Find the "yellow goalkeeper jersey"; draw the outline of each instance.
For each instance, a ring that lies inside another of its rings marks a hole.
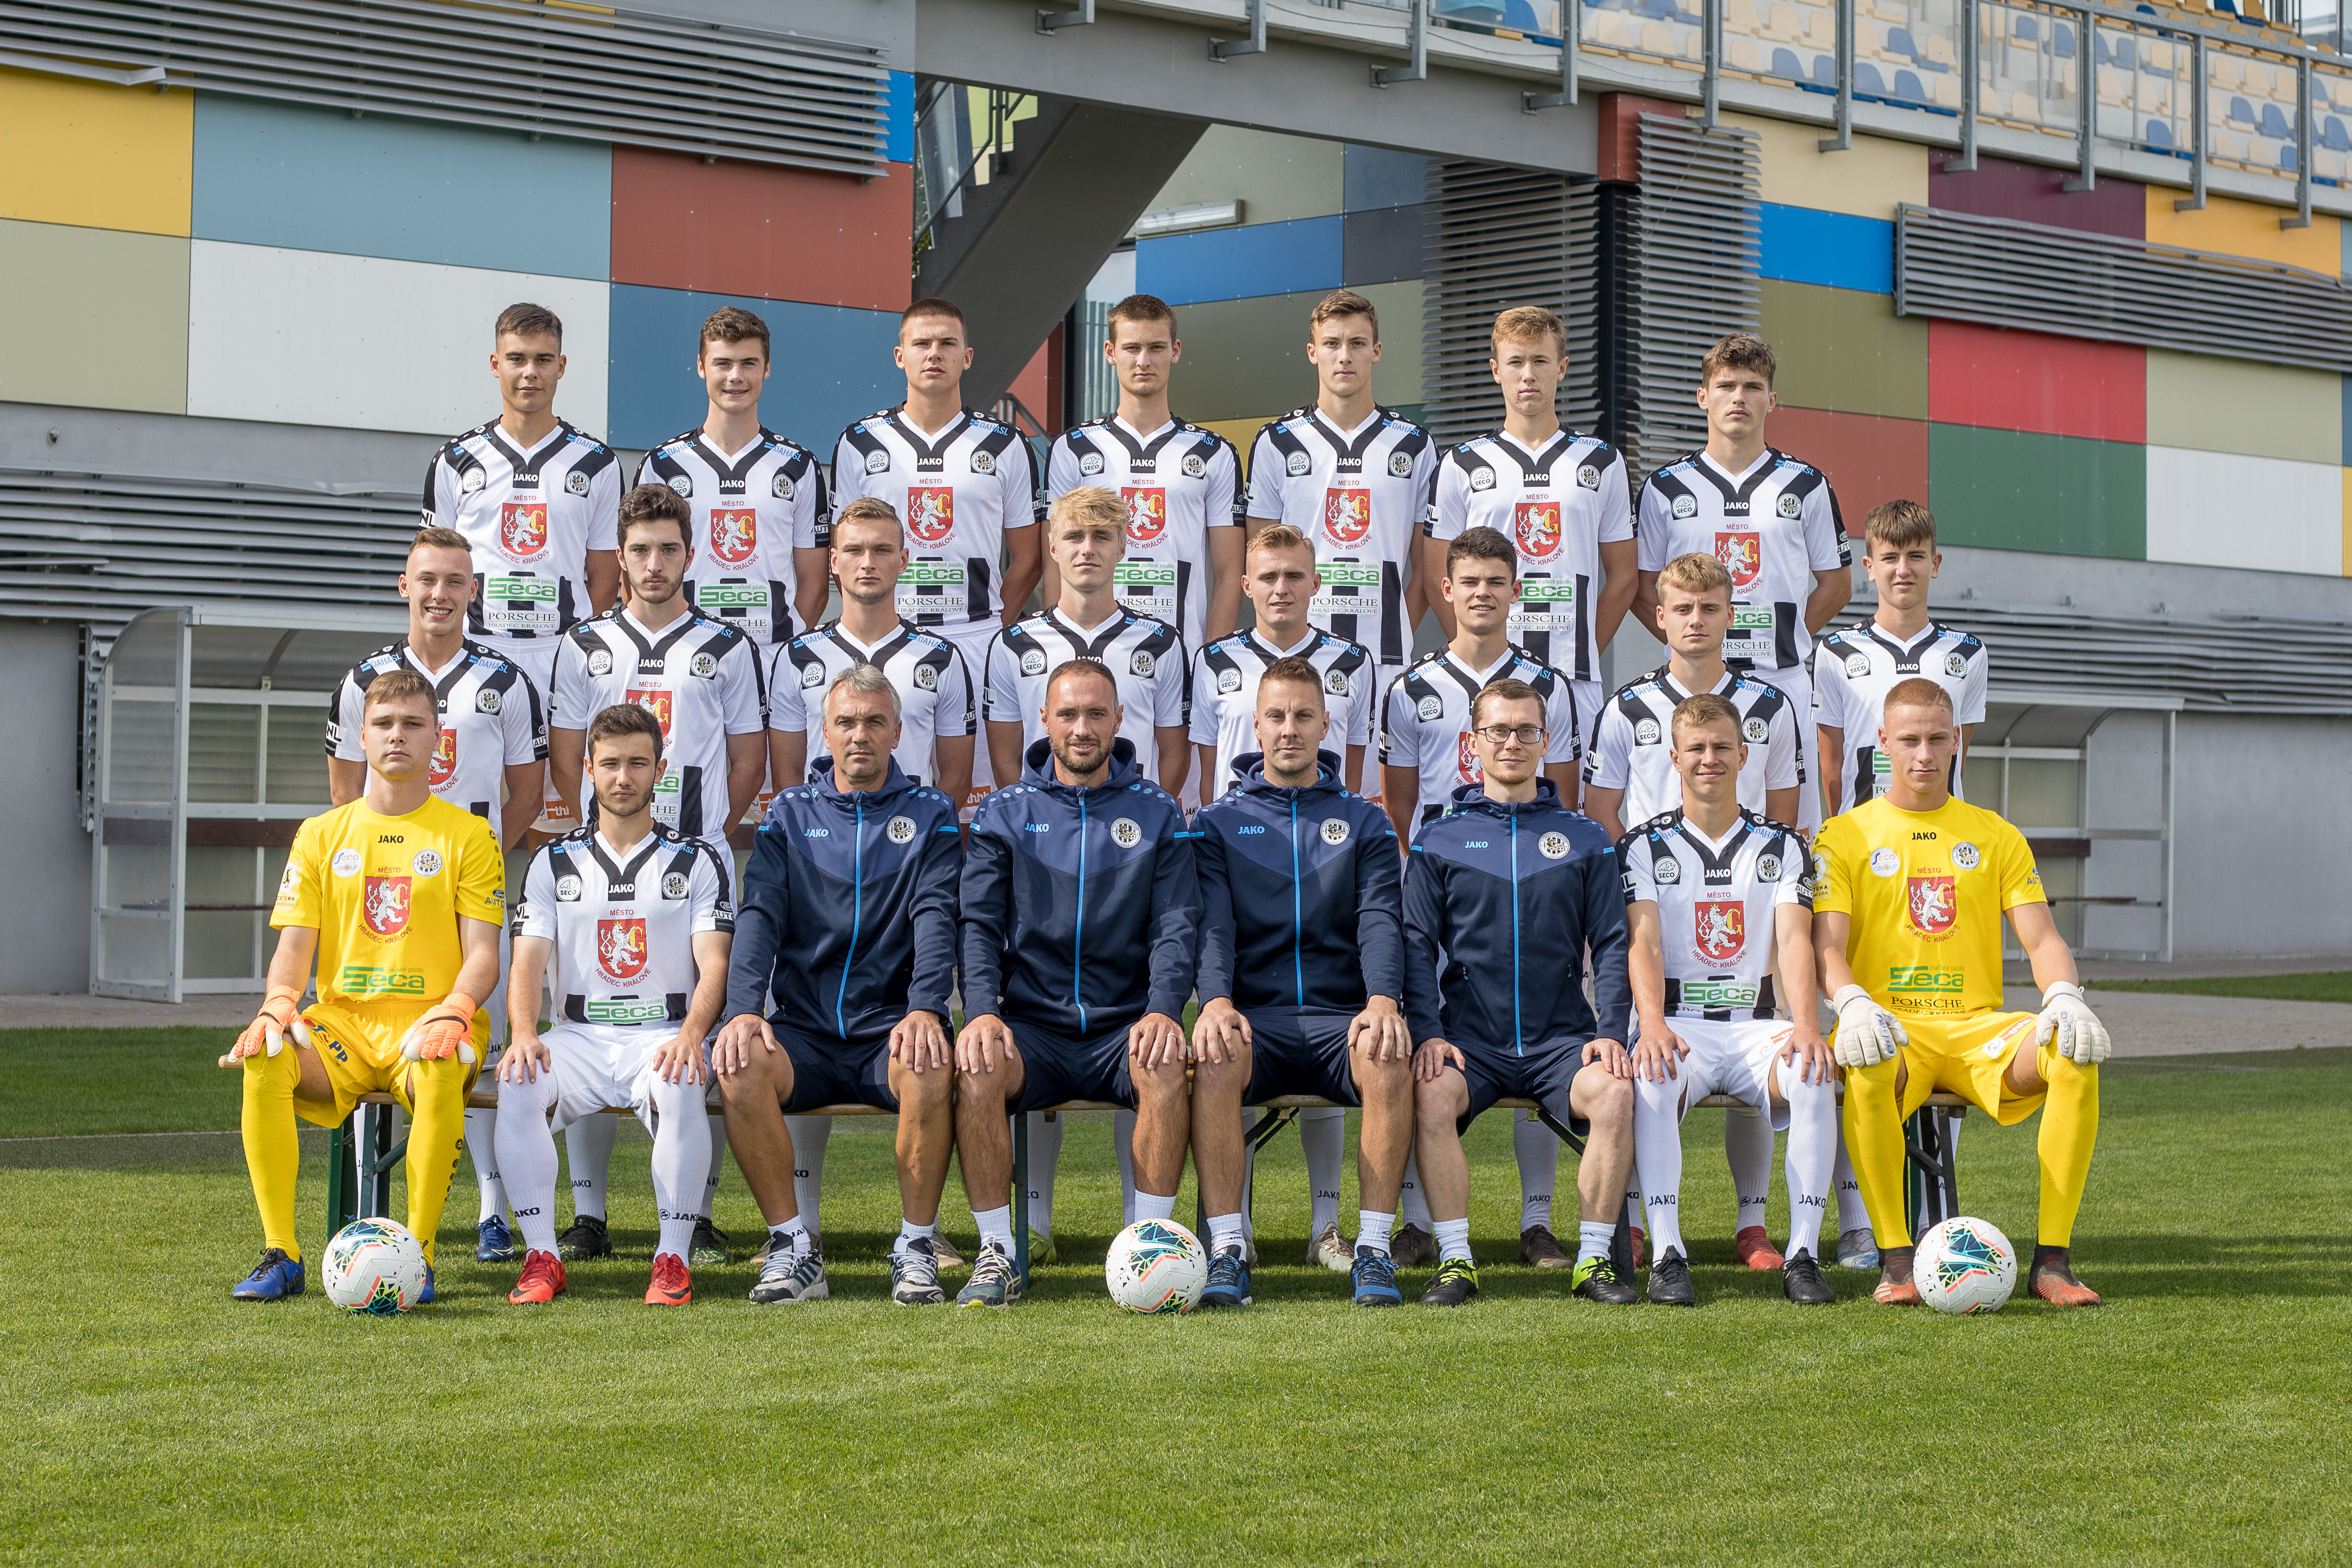
[[[405,816],[385,817],[370,810],[363,799],[302,822],[288,860],[271,917],[271,925],[318,929],[317,988],[320,1008],[358,1022],[379,1058],[393,1051],[422,1009],[453,990],[463,960],[457,916],[499,925],[504,919],[503,861],[487,821],[436,797]],[[488,1043],[488,1016],[478,1012],[473,1031],[478,1050]]]
[[[1994,813],[1955,798],[1929,813],[1902,810],[1883,795],[1828,821],[1814,841],[1814,911],[1851,915],[1845,955],[1855,981],[1892,1012],[1910,1018],[1962,1018],[2002,1008],[2002,916],[2012,906],[2046,901],[2034,860],[2022,834]]]

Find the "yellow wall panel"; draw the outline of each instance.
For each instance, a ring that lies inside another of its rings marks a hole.
[[[186,411],[191,244],[185,238],[0,220],[0,400],[179,413]]]
[[[125,87],[0,68],[0,218],[184,236],[190,235],[194,95],[185,90]]]
[[[2176,213],[2173,204],[2182,196],[2178,189],[2152,184],[2147,187],[2146,238],[2152,243],[2284,262],[2334,277],[2339,275],[2345,259],[2340,219],[2315,213],[2308,229],[2281,229],[2279,219],[2292,215],[2293,209],[2211,195],[2205,209]]]
[[[1801,206],[1892,221],[1896,204],[1906,202],[1925,205],[1928,200],[1929,149],[1917,144],[1856,135],[1849,151],[1829,153],[1817,151],[1822,127],[1761,118],[1725,115],[1724,122],[1759,134],[1762,202]]]
[[[2340,375],[2238,360],[2149,349],[2147,354],[2147,444],[2325,464],[2343,463],[2343,379]]]

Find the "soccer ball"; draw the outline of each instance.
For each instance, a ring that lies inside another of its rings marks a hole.
[[[1997,1312],[2008,1301],[2017,1279],[2016,1253],[2006,1237],[1994,1226],[1979,1218],[1962,1217],[1949,1219],[1931,1228],[1918,1242],[1914,1260],[1914,1279],[1925,1303],[1944,1313],[1969,1314]]]
[[[338,1232],[327,1245],[320,1282],[330,1302],[352,1312],[379,1316],[404,1312],[415,1305],[424,1285],[426,1264],[421,1243],[406,1228],[383,1218],[361,1218]]]
[[[1197,1302],[1207,1282],[1208,1259],[1201,1241],[1186,1228],[1171,1220],[1147,1219],[1127,1227],[1111,1243],[1105,1265],[1106,1286],[1116,1304],[1129,1312],[1150,1314],[1189,1312]]]

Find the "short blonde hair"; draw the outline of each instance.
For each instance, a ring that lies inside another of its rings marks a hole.
[[[1317,554],[1312,539],[1296,526],[1276,521],[1259,530],[1249,541],[1248,550],[1253,552],[1263,549],[1306,549],[1312,559]]]
[[[1123,537],[1128,519],[1128,506],[1117,492],[1101,486],[1084,486],[1066,491],[1052,503],[1048,515],[1048,526],[1076,520],[1108,526]]]
[[[1517,307],[1503,310],[1495,319],[1491,338],[1492,350],[1499,358],[1500,346],[1506,341],[1524,341],[1549,337],[1562,359],[1566,356],[1567,338],[1565,326],[1559,316],[1549,309],[1539,307]]]
[[[1718,591],[1728,597],[1734,586],[1728,570],[1713,555],[1692,551],[1674,559],[1658,573],[1659,587],[1671,587],[1688,591]]]

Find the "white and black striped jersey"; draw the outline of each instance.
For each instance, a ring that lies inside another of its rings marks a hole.
[[[1032,448],[1013,426],[967,408],[934,440],[927,439],[906,420],[902,404],[851,424],[836,443],[833,478],[835,515],[853,500],[870,497],[887,502],[900,516],[911,559],[898,584],[897,607],[901,617],[927,629],[982,625],[992,632],[1001,617],[1003,549],[1006,530],[1035,525],[1044,516],[1042,491]]]
[[[1378,664],[1396,668],[1407,663],[1415,628],[1405,624],[1404,589],[1414,542],[1427,510],[1437,451],[1424,428],[1385,407],[1378,407],[1355,432],[1342,433],[1313,404],[1265,425],[1254,441],[1246,515],[1297,526],[1315,546],[1320,584],[1308,611],[1312,624],[1370,648]]]
[[[584,731],[603,708],[628,701],[655,713],[664,735],[664,771],[656,787],[653,812],[656,822],[689,837],[722,841],[729,827],[727,737],[764,732],[768,717],[761,653],[740,630],[691,611],[656,634],[647,632],[624,607],[575,626],[558,648],[551,722],[555,728]],[[583,810],[593,792],[583,781]]]
[[[1076,426],[1055,438],[1047,460],[1046,491],[1049,502],[1075,488],[1096,485],[1117,491],[1126,502],[1128,516],[1123,559],[1115,570],[1121,607],[1176,625],[1191,649],[1202,646],[1211,587],[1210,529],[1245,523],[1238,455],[1222,434],[1176,420],[1141,435],[1114,415]]]
[[[1080,631],[1063,619],[1057,610],[1048,610],[1008,626],[992,643],[987,661],[982,713],[990,722],[1022,724],[1024,749],[1045,735],[1041,715],[1046,682],[1052,671],[1069,660],[1084,658],[1102,663],[1113,674],[1124,714],[1118,733],[1134,743],[1136,764],[1147,779],[1158,779],[1157,728],[1188,725],[1188,673],[1185,648],[1175,627],[1154,618],[1120,611],[1089,632]]]
[[[727,861],[707,841],[657,828],[623,857],[593,828],[581,828],[543,845],[531,858],[510,926],[513,937],[538,937],[553,943],[555,963],[550,980],[559,1016],[571,1022],[614,1025],[675,1024],[684,1019],[698,976],[691,938],[701,932],[733,932],[734,915]]]
[[[502,837],[499,814],[505,768],[546,759],[546,709],[541,695],[522,669],[480,643],[465,640],[460,653],[437,673],[424,665],[404,638],[372,653],[343,677],[331,695],[326,727],[326,755],[345,761],[365,761],[362,736],[366,689],[379,675],[404,667],[415,670],[432,685],[440,722],[437,744],[428,772],[433,794],[490,822],[494,837]]]
[[[1415,768],[1419,774],[1419,817],[1423,822],[1443,814],[1454,789],[1483,778],[1471,733],[1471,704],[1478,691],[1493,680],[1508,677],[1528,683],[1543,699],[1547,737],[1543,763],[1573,762],[1581,756],[1581,730],[1570,682],[1565,674],[1514,647],[1484,673],[1468,668],[1448,648],[1417,661],[1389,685],[1381,708],[1381,758],[1383,767]]]
[[[517,449],[496,420],[451,439],[431,459],[424,495],[423,524],[451,528],[467,537],[473,554],[476,592],[468,612],[468,633],[478,638],[554,639],[592,612],[584,571],[588,550],[614,550],[622,476],[617,458],[609,448],[559,419],[554,430],[528,454]]]
[[[1811,911],[1812,895],[1807,844],[1797,831],[1743,808],[1738,824],[1722,842],[1711,842],[1676,810],[1649,819],[1620,839],[1618,850],[1628,904],[1653,903],[1659,916],[1666,1016],[1717,1020],[1772,1018],[1781,1000],[1774,995],[1775,911],[1787,904]]]
[[[1202,787],[1203,799],[1213,799],[1234,785],[1233,758],[1263,749],[1255,734],[1254,716],[1260,679],[1266,667],[1286,656],[1305,658],[1321,674],[1330,727],[1324,747],[1344,757],[1346,747],[1371,746],[1379,671],[1362,644],[1311,629],[1298,646],[1286,650],[1274,648],[1254,630],[1242,631],[1205,645],[1194,658],[1192,688],[1191,740],[1217,747],[1216,777]]]
[[[971,736],[977,727],[975,690],[967,663],[954,643],[901,621],[898,630],[872,647],[865,646],[834,621],[795,639],[778,652],[770,679],[770,727],[778,731],[808,735],[806,756],[811,761],[830,750],[823,734],[823,704],[825,692],[838,675],[861,664],[877,666],[891,682],[900,698],[901,733],[894,756],[908,777],[929,787],[937,783],[936,739]]]
[[[1634,538],[1625,465],[1613,447],[1597,438],[1563,429],[1540,451],[1532,451],[1499,430],[1453,447],[1440,460],[1424,531],[1433,541],[1451,541],[1471,527],[1489,527],[1515,541],[1521,591],[1509,613],[1508,633],[1513,643],[1579,681],[1598,680],[1593,599],[1601,585],[1600,546]]]
[[[1582,772],[1586,785],[1625,791],[1617,820],[1635,823],[1681,808],[1681,780],[1673,765],[1671,719],[1675,706],[1693,695],[1674,679],[1667,665],[1623,686],[1604,705]],[[1765,809],[1767,790],[1801,787],[1805,782],[1801,752],[1800,716],[1789,695],[1771,685],[1732,669],[1712,690],[1736,708],[1748,752],[1738,782],[1738,798],[1742,808],[1759,812]]]
[[[696,427],[653,448],[639,466],[637,484],[664,483],[688,502],[694,523],[686,593],[705,615],[737,625],[761,648],[789,641],[797,632],[793,608],[797,584],[793,549],[820,547],[829,538],[830,516],[823,471],[812,452],[761,427],[756,438],[731,458],[720,454]]]
[[[1769,448],[1744,475],[1729,475],[1701,451],[1653,473],[1643,489],[1637,520],[1639,570],[1655,572],[1684,553],[1713,554],[1733,579],[1733,620],[1721,653],[1734,668],[1785,669],[1806,663],[1811,641],[1801,612],[1815,585],[1813,573],[1850,568],[1851,548],[1828,476],[1801,461]]]
[[[1826,760],[1822,766],[1839,768],[1843,810],[1851,810],[1884,792],[1890,764],[1875,745],[1887,693],[1902,680],[1921,677],[1932,680],[1951,696],[1956,725],[1981,723],[1985,716],[1990,657],[1984,644],[1974,635],[1932,621],[1908,647],[1870,622],[1829,632],[1817,644],[1814,655],[1815,724],[1843,731],[1845,756]],[[1964,756],[1955,753],[1949,783],[1953,794],[1960,795]]]

